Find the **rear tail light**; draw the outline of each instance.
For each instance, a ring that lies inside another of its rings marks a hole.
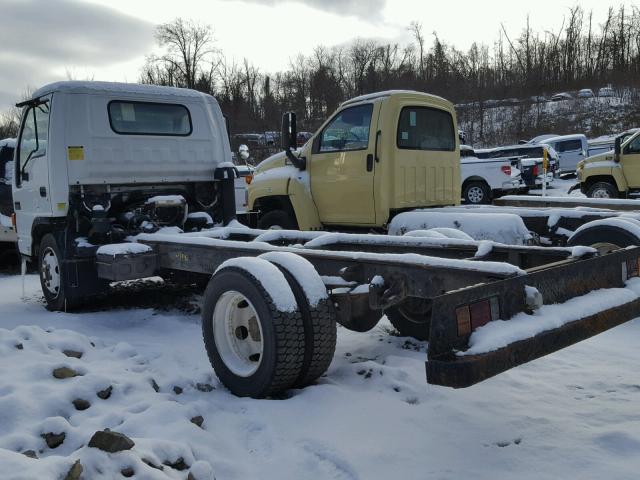
[[[497,320],[500,316],[499,301],[498,297],[493,297],[466,305],[461,306],[456,309],[456,313],[458,336],[464,336],[469,334],[476,329],[487,324],[491,321]]]
[[[17,229],[16,218],[16,213],[12,213],[11,218],[11,222],[14,229]]]
[[[509,165],[505,165],[501,167],[501,170],[505,175],[510,176],[511,176],[511,166]]]
[[[623,263],[622,264],[622,269],[623,273],[622,277],[623,281],[625,281],[631,278],[640,276],[640,257],[636,259],[630,259]]]
[[[538,176],[539,172],[539,169],[537,164],[533,166],[532,172],[533,176]]]

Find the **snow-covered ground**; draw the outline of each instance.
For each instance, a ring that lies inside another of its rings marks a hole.
[[[317,384],[276,399],[256,400],[235,398],[218,381],[205,354],[197,311],[198,295],[159,284],[126,289],[79,313],[52,313],[45,310],[37,276],[27,275],[24,293],[21,276],[0,273],[0,479],[63,479],[79,459],[84,479],[123,478],[123,472],[138,479],[361,479],[566,479],[633,479],[640,473],[640,376],[640,318],[553,355],[520,367],[468,389],[454,390],[425,384],[426,344],[397,336],[386,319],[369,333],[352,333],[339,326],[337,351],[330,369]],[[94,432],[107,428],[125,434],[135,443],[132,449],[112,454],[87,446]],[[548,195],[565,196],[574,180],[556,180]],[[79,375],[62,379],[54,378],[53,371],[66,366]]]
[[[139,479],[171,478],[224,479],[492,479],[501,478],[537,479],[633,479],[640,470],[640,379],[637,372],[640,361],[640,319],[468,389],[454,390],[425,384],[425,344],[392,335],[386,319],[372,331],[361,335],[339,328],[337,352],[328,373],[315,385],[272,400],[239,399],[231,395],[217,380],[206,357],[200,333],[199,316],[176,308],[130,308],[137,303],[151,305],[150,296],[172,297],[170,292],[140,289],[83,313],[52,313],[45,311],[36,275],[27,276],[24,298],[20,276],[0,275],[0,477],[4,479],[63,478],[76,460],[81,459],[84,479],[121,478],[120,470],[131,467]],[[106,428],[125,434],[136,443],[132,450],[111,454],[86,446],[94,432]],[[50,449],[40,435],[66,433],[63,444]],[[51,375],[54,369],[67,366],[82,375],[58,380]],[[86,399],[91,406],[79,412],[71,402]],[[159,471],[142,462],[175,464]],[[67,357],[63,350],[81,352],[81,358]],[[34,460],[20,453],[32,449],[39,458]],[[203,421],[200,428],[190,420],[200,415]],[[107,400],[96,396],[111,387]]]

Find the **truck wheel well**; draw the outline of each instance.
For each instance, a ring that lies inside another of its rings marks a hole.
[[[469,183],[474,182],[481,182],[488,185],[487,181],[483,178],[479,176],[472,176],[465,179],[462,185],[462,189],[464,189]]]
[[[61,221],[57,219],[45,218],[36,218],[32,227],[31,238],[32,238],[31,253],[31,258],[37,259],[39,252],[40,242],[45,235],[51,233],[55,235],[60,228],[65,228],[58,224],[62,223],[64,226],[64,220]],[[64,244],[60,246],[64,251]],[[57,241],[61,241],[59,237]]]
[[[283,210],[290,214],[292,218],[296,219],[295,211],[289,197],[285,196],[273,196],[269,197],[263,197],[256,200],[254,209],[259,211],[261,216],[273,210]]]
[[[585,190],[589,188],[596,183],[601,182],[611,183],[618,191],[618,186],[615,180],[612,176],[603,175],[588,177],[585,183]]]

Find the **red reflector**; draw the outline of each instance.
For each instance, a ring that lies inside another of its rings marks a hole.
[[[471,324],[469,306],[465,305],[456,309],[457,327],[458,332],[458,336],[462,336],[467,335],[471,333]]]
[[[627,260],[626,264],[627,270],[627,278],[635,277],[639,275],[639,266],[638,264],[639,260]]]
[[[511,176],[511,166],[509,165],[505,165],[501,167],[502,172],[506,175],[509,176]]]
[[[484,301],[477,302],[469,306],[471,321],[471,325],[472,331],[486,324],[492,320],[490,301],[488,300],[482,300]]]

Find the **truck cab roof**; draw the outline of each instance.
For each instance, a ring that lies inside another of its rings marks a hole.
[[[359,96],[351,99],[341,104],[341,108],[348,105],[351,105],[363,102],[369,102],[392,97],[414,98],[417,100],[426,101],[439,105],[453,108],[453,104],[447,100],[439,96],[417,91],[409,90],[388,90]]]
[[[174,101],[178,98],[195,98],[210,97],[213,101],[213,97],[197,91],[183,88],[170,87],[129,83],[106,82],[90,81],[61,81],[46,85],[36,90],[32,96],[34,100],[46,95],[57,92],[62,92],[72,94],[115,94],[127,96],[131,95],[140,96],[140,95],[156,97]]]

